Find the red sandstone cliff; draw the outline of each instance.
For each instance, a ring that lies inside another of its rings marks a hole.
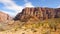
[[[60,8],[55,8],[57,9],[51,8],[42,8],[40,7],[30,8],[26,7],[28,8],[24,8],[21,13],[18,13],[14,19],[15,20],[19,20],[26,21],[32,17],[40,20],[48,19],[53,18],[60,18]]]
[[[0,11],[0,22],[5,22],[11,19],[11,17],[7,14]]]

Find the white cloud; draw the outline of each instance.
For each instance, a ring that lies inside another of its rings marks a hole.
[[[15,11],[16,12],[11,14],[16,14],[15,15],[19,12],[21,12],[23,8],[28,7],[34,7],[31,2],[27,1],[29,0],[24,0],[25,2],[26,3],[22,6],[18,6],[14,1],[10,0],[0,0],[0,3],[3,3],[4,4],[4,8],[7,9]],[[12,13],[8,12],[10,14]]]
[[[25,2],[24,6],[27,7],[34,7],[31,2],[27,1],[29,0],[24,0]]]
[[[59,8],[60,8],[60,4],[59,6],[56,7]]]
[[[16,5],[12,0],[0,0],[0,3],[3,3],[4,4],[6,9],[15,10],[13,11],[20,12],[21,11],[23,7],[21,6]]]
[[[34,7],[31,2],[27,2],[29,3],[24,4],[25,7]]]

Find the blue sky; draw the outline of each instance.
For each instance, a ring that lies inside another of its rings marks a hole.
[[[0,0],[0,11],[7,13],[11,16],[15,16],[17,13],[21,12],[23,8],[28,7],[46,7],[55,8],[59,8],[60,6],[60,0]]]

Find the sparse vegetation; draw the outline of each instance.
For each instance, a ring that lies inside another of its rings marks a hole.
[[[29,29],[32,29],[30,30],[34,33],[39,32],[43,34],[51,34],[51,32],[55,32],[59,33],[60,31],[60,18],[56,18],[54,19],[49,19],[42,21],[34,21],[36,22],[29,20],[31,21],[26,22],[14,21],[14,24],[13,22],[12,24],[13,21],[11,21],[11,24],[10,23],[6,24],[7,25],[3,27],[9,27],[11,28],[7,30],[12,30],[16,32],[22,29],[22,31],[26,31]],[[7,31],[2,28],[0,28],[1,31]],[[24,34],[26,33],[21,33]],[[0,27],[1,27],[1,26],[0,25]],[[23,30],[23,29],[24,29],[25,30]],[[28,32],[29,32],[29,31],[28,30]]]

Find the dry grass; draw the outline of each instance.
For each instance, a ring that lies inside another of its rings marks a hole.
[[[22,34],[28,34],[28,33],[31,33],[31,34],[60,34],[60,18],[55,18],[55,19],[47,19],[47,20],[43,20],[43,21],[34,21],[34,20],[30,20],[28,22],[20,22],[20,21],[10,21],[11,23],[8,23],[5,27],[9,27],[8,30],[2,29],[0,28],[1,29],[1,33],[2,31],[7,31],[7,33],[12,32],[16,33],[19,32],[20,33],[22,32]],[[0,26],[0,27],[2,27]],[[9,28],[11,28],[9,29]],[[9,32],[8,31],[9,30]]]

